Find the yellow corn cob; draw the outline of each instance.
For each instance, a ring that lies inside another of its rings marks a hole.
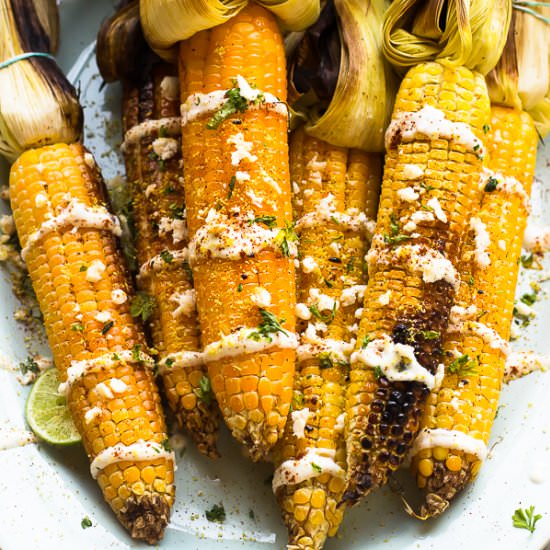
[[[363,259],[367,249],[366,217],[359,221],[359,212],[373,220],[376,211],[381,170],[380,156],[333,146],[321,140],[307,136],[303,129],[295,131],[290,144],[291,180],[296,187],[294,191],[295,216],[301,239],[299,249],[302,265],[298,279],[298,301],[305,312],[299,313],[299,329],[302,345],[299,349],[292,417],[287,424],[284,437],[275,450],[275,465],[280,466],[284,461],[300,459],[311,449],[317,449],[320,454],[333,458],[339,468],[345,471],[345,443],[343,435],[343,418],[350,354],[357,331],[356,309],[360,304],[360,298],[342,301],[342,292],[345,288],[362,291],[366,280]],[[343,510],[338,507],[344,488],[344,477],[313,470],[315,462],[308,466],[318,475],[296,484],[286,484],[274,488],[289,532],[289,549],[320,549],[328,536],[334,536],[342,520]],[[317,289],[340,305],[334,310],[315,309],[315,301],[310,295],[311,289]],[[334,212],[328,220],[319,215],[319,204],[328,197]],[[318,340],[339,341],[344,348],[340,353],[332,353]],[[295,433],[293,419],[301,415],[305,411],[305,427],[303,435]],[[307,325],[312,330],[316,322],[319,333],[316,337],[305,333]],[[317,218],[311,226],[299,223],[313,216]],[[355,219],[352,223],[339,217],[343,212]],[[324,320],[326,331],[320,327]]]
[[[91,155],[80,145],[57,144],[25,152],[12,167],[10,178],[10,195],[14,219],[23,251],[27,246],[26,262],[41,309],[51,349],[61,380],[66,382],[72,361],[95,361],[95,366],[76,377],[69,387],[68,403],[88,456],[93,460],[104,450],[119,444],[126,446],[142,441],[153,445],[160,454],[158,458],[143,460],[126,460],[109,464],[99,470],[97,478],[104,495],[120,520],[133,536],[155,544],[162,536],[174,498],[173,460],[163,452],[162,444],[167,438],[160,400],[150,367],[143,361],[146,348],[141,329],[129,312],[129,299],[115,304],[114,292],[123,297],[132,293],[123,261],[113,234],[108,229],[79,227],[68,224],[52,227],[37,240],[33,238],[44,222],[66,212],[69,201],[76,199],[88,207],[99,208],[107,203],[99,172]]]
[[[528,214],[528,200],[536,162],[537,135],[533,121],[527,113],[512,108],[492,107],[490,131],[487,137],[491,172],[484,178],[485,186],[481,207],[477,217],[486,228],[490,241],[487,251],[490,264],[486,267],[480,266],[475,260],[476,248],[474,241],[465,247],[461,268],[462,285],[455,305],[465,308],[476,308],[464,321],[464,326],[446,334],[445,353],[446,374],[440,391],[431,395],[422,420],[423,435],[418,439],[417,446],[433,430],[453,430],[467,434],[483,451],[488,442],[491,428],[496,412],[504,368],[505,356],[503,344],[509,340],[522,238]],[[459,440],[454,448],[438,445],[436,440],[428,443],[413,457],[412,470],[416,475],[419,487],[425,489],[425,503],[421,512],[422,516],[437,515],[447,508],[451,499],[475,477],[481,465],[480,455],[461,448]],[[491,329],[503,340],[480,337],[478,322]],[[502,178],[515,178],[517,183],[513,183]],[[512,185],[517,186],[515,191],[510,191]]]
[[[210,456],[217,456],[215,442],[218,425],[217,411],[209,393],[203,391],[207,367],[192,360],[186,365],[181,360],[181,352],[200,352],[200,337],[194,304],[193,282],[187,260],[178,259],[178,255],[188,243],[185,215],[184,191],[182,186],[180,128],[177,118],[179,114],[179,90],[177,78],[167,65],[157,65],[148,78],[139,86],[124,82],[124,129],[126,133],[139,124],[146,125],[158,119],[165,119],[167,126],[151,126],[140,139],[129,140],[124,149],[128,179],[133,199],[137,258],[139,265],[144,266],[162,254],[167,261],[160,261],[159,269],[137,276],[138,287],[154,300],[155,307],[150,318],[153,345],[157,351],[163,385],[169,404],[179,423],[192,437],[201,452]],[[178,313],[181,300],[191,302],[192,306]]]
[[[347,401],[347,438],[348,484],[343,500],[350,503],[385,483],[389,472],[399,467],[419,428],[420,415],[428,393],[427,376],[421,381],[410,373],[413,360],[404,358],[402,353],[410,353],[422,369],[419,374],[434,375],[439,368],[442,332],[446,329],[456,281],[452,264],[458,260],[473,204],[478,204],[483,147],[475,139],[484,139],[483,127],[489,120],[489,102],[483,77],[463,67],[454,68],[434,62],[419,65],[409,70],[400,87],[393,114],[394,121],[430,106],[442,112],[448,121],[464,124],[476,137],[468,147],[460,139],[460,131],[454,140],[440,136],[441,123],[429,123],[434,112],[424,111],[429,131],[436,131],[433,140],[421,132],[405,137],[412,126],[411,120],[390,127],[387,137],[387,151],[376,232],[368,258],[369,277],[356,352],[352,359]],[[376,349],[395,351],[394,361],[383,370]],[[393,348],[394,344],[405,344],[408,348]],[[445,275],[437,266],[445,266]]]
[[[284,237],[293,238],[291,231],[283,229],[292,217],[288,166],[287,121],[284,109],[261,103],[253,108],[247,101],[243,112],[236,113],[218,125],[210,123],[215,113],[206,111],[183,125],[182,137],[187,218],[191,239],[201,230],[212,237],[212,231],[205,222],[208,216],[221,216],[218,238],[226,245],[239,246],[239,239],[229,242],[234,233],[225,234],[230,226],[245,234],[265,224],[252,221],[259,217],[274,216],[275,232],[280,228],[278,242],[282,243]],[[254,329],[264,323],[266,311],[285,321],[283,326],[287,334],[294,331],[295,319],[294,265],[292,259],[284,255],[284,243],[281,249],[269,247],[247,257],[242,253],[238,259],[226,259],[206,253],[192,262],[203,347],[207,346],[240,329]],[[200,32],[180,45],[180,79],[184,109],[201,106],[204,98],[189,95],[232,89],[239,74],[260,92],[273,94],[283,102],[286,98],[285,60],[281,36],[274,19],[264,8],[251,4],[230,20],[210,30]],[[263,351],[210,360],[208,367],[212,387],[225,420],[235,437],[247,445],[253,458],[264,457],[282,434],[292,396],[295,351],[267,346]],[[262,290],[268,291],[270,299],[262,309],[253,299]],[[271,335],[256,337],[264,344],[270,344]],[[247,158],[238,158],[248,146]]]

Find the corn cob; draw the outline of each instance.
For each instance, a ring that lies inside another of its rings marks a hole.
[[[213,29],[201,32],[181,44],[179,57],[183,123],[182,138],[187,218],[191,238],[190,251],[203,345],[212,387],[225,420],[234,436],[247,445],[253,459],[264,457],[282,434],[292,396],[296,339],[293,333],[295,326],[294,250],[288,165],[285,62],[281,36],[273,17],[264,8],[251,4],[229,21]]]
[[[349,360],[357,332],[356,304],[361,298],[366,278],[363,269],[363,259],[367,249],[367,225],[374,226],[381,175],[380,156],[334,146],[306,134],[302,128],[294,132],[290,145],[291,180],[294,186],[294,211],[300,238],[301,269],[298,278],[298,331],[301,336],[298,358],[293,410],[282,440],[275,450],[275,464],[280,468],[274,478],[274,487],[289,533],[288,548],[317,549],[322,547],[327,536],[334,536],[342,520],[343,510],[337,507],[344,489],[345,445],[343,434],[343,419]],[[283,475],[287,465],[305,462],[306,477],[294,482]],[[330,472],[321,466],[328,463]]]
[[[126,169],[133,199],[134,218],[137,232],[136,245],[138,263],[142,266],[137,281],[138,288],[146,294],[137,297],[146,301],[150,296],[155,306],[149,320],[153,344],[157,352],[165,394],[180,426],[190,434],[201,452],[212,457],[217,456],[215,443],[218,426],[217,412],[210,393],[205,391],[206,369],[200,358],[200,337],[195,307],[193,283],[187,260],[178,259],[188,243],[181,169],[181,154],[178,81],[168,65],[156,65],[149,77],[139,87],[126,80],[124,84],[124,105],[123,124],[127,139],[123,148],[126,162]]]
[[[114,234],[118,233],[119,227],[106,209],[106,196],[94,158],[80,145],[57,144],[27,151],[13,165],[10,177],[10,195],[14,219],[25,259],[41,309],[55,364],[68,391],[68,404],[88,455],[92,461],[92,473],[97,479],[105,498],[132,536],[154,543],[160,539],[168,520],[174,497],[173,472],[173,455],[162,448],[167,436],[158,395],[151,370],[151,359],[144,353],[147,348],[139,326],[130,314],[128,297],[132,292]]]
[[[402,462],[418,430],[423,406],[430,389],[437,385],[441,376],[441,336],[446,328],[458,278],[454,265],[459,257],[471,210],[479,199],[479,181],[483,160],[483,128],[489,121],[489,102],[483,77],[465,68],[430,62],[411,68],[402,82],[396,101],[392,122],[386,134],[387,151],[376,232],[368,256],[369,276],[356,351],[352,356],[347,401],[347,440],[348,486],[342,500],[353,504],[362,496],[385,483],[389,472],[397,469]]]
[[[425,504],[421,511],[421,516],[437,515],[446,509],[451,499],[476,476],[485,455],[491,427],[496,413],[510,331],[522,238],[529,209],[529,195],[536,162],[537,135],[533,121],[529,115],[516,109],[494,106],[487,138],[490,170],[482,179],[484,191],[480,211],[472,221],[473,231],[461,262],[461,286],[456,304],[451,313],[451,324],[444,343],[446,373],[441,389],[430,397],[422,422],[422,430],[413,448],[412,470],[416,475],[419,487],[425,489]]]

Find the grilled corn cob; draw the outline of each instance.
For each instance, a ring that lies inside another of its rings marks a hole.
[[[127,174],[133,199],[137,257],[141,268],[137,280],[138,288],[145,293],[136,297],[143,301],[152,300],[153,310],[149,319],[153,345],[157,351],[164,391],[180,425],[190,434],[201,452],[210,456],[217,456],[215,442],[218,425],[217,414],[210,393],[204,390],[206,371],[200,352],[200,337],[195,305],[195,293],[190,269],[186,259],[180,258],[188,243],[181,169],[181,154],[178,80],[168,66],[157,66],[150,78],[138,88],[128,82],[124,83],[124,128],[127,136],[124,148]]]
[[[356,338],[358,305],[365,287],[363,260],[367,247],[367,227],[373,230],[381,172],[380,156],[334,146],[306,134],[303,129],[295,131],[290,144],[291,179],[294,186],[294,211],[300,238],[299,252],[301,259],[298,280],[298,300],[297,311],[301,344],[299,348],[293,409],[282,440],[274,452],[277,469],[274,479],[274,487],[289,533],[289,548],[304,549],[317,549],[322,547],[327,536],[335,535],[343,516],[343,510],[337,507],[344,489],[345,445],[343,434],[343,418],[350,353]]]
[[[128,297],[133,295],[114,234],[118,233],[119,226],[106,209],[106,198],[98,170],[91,155],[80,145],[57,144],[25,152],[13,165],[10,176],[10,195],[15,223],[25,259],[41,309],[54,361],[68,392],[68,404],[88,455],[92,461],[92,475],[96,477],[106,499],[132,536],[153,543],[159,540],[168,521],[174,496],[173,473],[173,455],[163,447],[167,437],[158,393],[155,386],[146,346],[140,327],[130,314]]]
[[[472,233],[461,262],[461,286],[456,303],[451,313],[451,323],[444,343],[446,374],[441,389],[431,396],[422,421],[422,430],[413,448],[412,468],[417,477],[418,485],[425,490],[425,504],[421,511],[421,516],[437,515],[446,509],[451,499],[475,477],[487,452],[486,447],[497,407],[509,339],[522,238],[529,210],[529,196],[536,160],[537,135],[533,121],[529,115],[516,109],[494,106],[492,110],[490,129],[487,139],[490,169],[481,180],[484,190],[480,212],[471,221]]]
[[[187,218],[191,240],[190,251],[204,352],[212,387],[226,422],[235,437],[247,445],[253,459],[264,457],[282,434],[292,396],[295,350],[295,296],[294,275],[295,235],[291,223],[292,218],[288,164],[285,61],[281,36],[274,19],[264,8],[251,4],[223,25],[199,33],[181,44],[179,57],[183,123],[182,138]]]
[[[353,504],[363,495],[385,483],[389,472],[399,467],[418,430],[423,405],[430,389],[436,387],[441,377],[441,336],[446,327],[450,310],[459,279],[453,264],[458,260],[472,207],[479,201],[479,180],[484,156],[483,128],[489,121],[489,102],[483,76],[466,69],[430,61],[408,70],[398,93],[392,121],[386,134],[387,150],[376,232],[368,256],[369,276],[356,350],[352,356],[347,401],[347,440],[348,486],[342,500]]]
[[[215,442],[219,419],[210,392],[205,391],[206,371],[201,359],[199,335],[191,273],[187,260],[182,257],[188,244],[183,185],[181,151],[181,121],[179,117],[179,85],[175,69],[159,61],[147,47],[139,23],[138,1],[134,1],[123,7],[103,23],[98,35],[97,58],[101,73],[106,81],[123,80],[123,128],[126,137],[123,147],[137,233],[135,241],[138,262],[141,266],[137,281],[140,291],[133,304],[132,313],[148,320],[167,400],[180,426],[190,434],[202,453],[217,457]]]

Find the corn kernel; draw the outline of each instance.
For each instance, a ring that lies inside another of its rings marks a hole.
[[[436,447],[432,449],[432,454],[435,460],[441,461],[445,460],[448,454],[449,450],[445,448],[441,447]]]
[[[425,477],[430,477],[433,473],[434,466],[433,465],[433,461],[430,459],[423,459],[418,462],[418,470],[421,475]]]
[[[462,464],[462,460],[459,456],[455,455],[449,455],[446,460],[445,463],[447,469],[453,472],[457,472],[461,470]]]

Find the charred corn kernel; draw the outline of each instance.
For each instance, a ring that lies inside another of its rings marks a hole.
[[[433,471],[424,484],[426,499],[421,515],[437,515],[447,508],[452,498],[476,476],[482,463],[496,410],[502,381],[507,343],[509,339],[522,238],[529,209],[529,197],[536,159],[537,135],[533,122],[527,113],[509,108],[494,106],[487,134],[489,165],[481,180],[483,191],[480,208],[474,215],[470,235],[463,252],[460,264],[461,286],[457,296],[454,321],[445,337],[444,347],[450,359],[446,360],[446,374],[440,391],[433,395],[422,419],[422,428],[430,430],[453,430],[463,434],[464,448],[450,451],[442,447],[433,448]],[[485,235],[485,245],[475,244],[481,232]],[[472,451],[472,447],[479,449],[478,454]],[[421,459],[416,470],[420,472]]]
[[[80,145],[58,144],[27,151],[13,165],[10,175],[10,196],[14,219],[28,268],[43,316],[48,339],[61,380],[68,384],[68,404],[88,455],[93,460],[101,452],[117,444],[130,445],[142,441],[160,445],[167,437],[158,394],[151,371],[140,355],[147,350],[143,335],[136,321],[130,314],[128,301],[118,304],[111,300],[112,291],[119,290],[132,297],[125,269],[115,238],[116,226],[105,210],[106,194],[92,156]],[[134,462],[114,462],[98,472],[105,497],[133,536],[156,542],[161,536],[168,519],[174,496],[174,487],[170,481],[161,492],[142,478],[142,471],[154,461],[148,459]],[[68,381],[68,370],[75,361],[83,361],[83,374]],[[173,470],[173,460],[167,456],[161,459],[166,469]],[[96,417],[84,416],[94,407],[100,411]]]
[[[218,414],[213,400],[203,399],[200,381],[206,374],[206,367],[199,361],[187,365],[178,358],[182,352],[200,352],[200,340],[192,276],[187,260],[180,260],[178,256],[188,245],[184,191],[182,183],[178,82],[172,68],[163,64],[156,64],[138,85],[128,80],[124,82],[123,115],[125,142],[123,147],[127,176],[132,199],[136,232],[135,245],[140,274],[136,280],[141,293],[133,304],[134,313],[147,321],[158,357],[163,387],[169,404],[179,424],[192,438],[201,452],[209,456],[217,456],[215,443],[218,429]],[[148,269],[156,261],[158,266]]]
[[[396,101],[392,122],[386,134],[387,150],[376,230],[368,257],[369,277],[356,347],[356,360],[352,361],[347,398],[348,429],[347,433],[348,485],[343,499],[351,504],[386,482],[388,473],[399,468],[419,428],[420,416],[430,389],[436,385],[435,373],[439,370],[441,338],[446,327],[458,279],[454,266],[459,258],[473,207],[479,202],[479,181],[484,155],[483,128],[489,121],[489,102],[483,77],[463,67],[451,68],[435,62],[421,64],[409,70],[402,83]],[[375,364],[371,350],[391,347],[397,343],[406,345],[424,376],[398,376],[394,367]],[[436,273],[432,270],[436,264],[444,268]]]
[[[301,260],[297,278],[298,309],[308,311],[310,319],[299,318],[297,327],[302,342],[299,346],[295,396],[292,415],[280,446],[275,449],[275,462],[278,467],[286,460],[297,459],[309,449],[316,448],[329,456],[336,451],[335,462],[343,471],[345,460],[343,431],[346,379],[352,340],[356,337],[356,311],[360,306],[365,280],[362,261],[367,249],[367,234],[374,224],[370,218],[375,217],[381,167],[380,156],[333,146],[307,135],[303,129],[298,129],[290,140],[290,160],[296,228],[300,235],[299,253]],[[289,547],[314,549],[322,547],[328,534],[336,533],[342,514],[328,514],[331,508],[335,509],[341,498],[344,485],[343,477],[319,472],[316,476],[297,485],[284,485],[277,489],[277,495],[289,533]],[[308,514],[295,514],[290,503],[308,509]],[[321,320],[327,329],[318,333],[314,325]],[[293,428],[302,416],[303,434]],[[333,342],[333,351],[325,346]]]
[[[263,7],[250,4],[228,21],[212,29],[200,32],[180,44],[179,58],[181,91],[184,115],[182,139],[187,220],[192,241],[203,236],[205,254],[197,254],[192,262],[203,347],[215,344],[225,335],[236,336],[241,328],[272,330],[266,324],[266,314],[275,316],[288,338],[292,338],[295,324],[295,295],[294,278],[292,217],[288,163],[285,58],[281,34],[273,17]],[[207,363],[210,380],[217,380],[214,391],[224,419],[235,437],[246,445],[253,460],[264,457],[281,435],[288,414],[293,383],[295,352],[291,347],[270,346],[271,335],[258,332],[256,340],[261,350],[235,356],[222,341],[219,354]],[[256,393],[260,398],[256,409],[245,409],[242,391]],[[280,367],[280,375],[275,382],[267,374],[274,364]],[[215,231],[228,236],[215,251]],[[200,94],[207,94],[211,100],[220,99],[220,105],[209,110],[210,101]],[[252,252],[246,255],[246,239],[251,239]],[[251,386],[243,387],[244,376],[251,379]],[[258,239],[257,234],[265,235],[266,239]]]

